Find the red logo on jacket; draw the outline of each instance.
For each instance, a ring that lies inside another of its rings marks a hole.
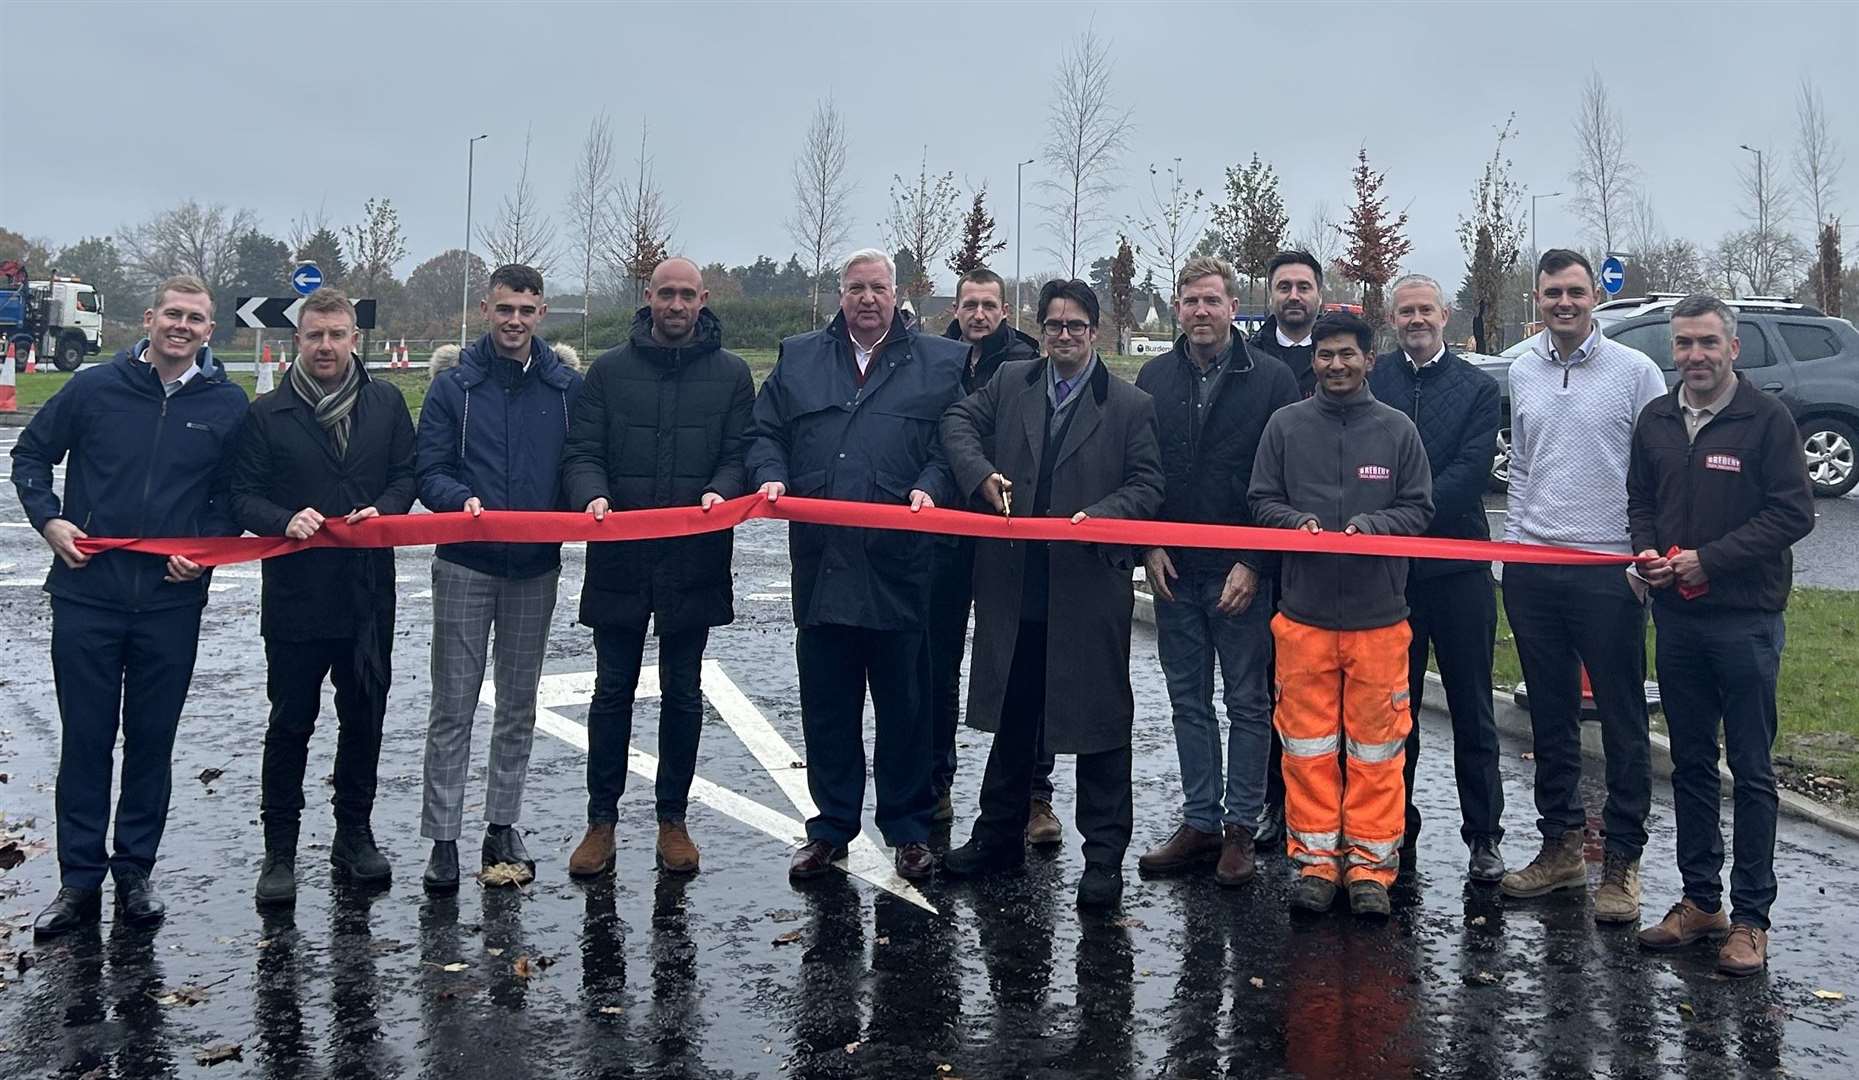
[[[1704,462],[1706,469],[1736,473],[1740,473],[1742,469],[1742,462],[1738,456],[1725,453],[1711,453],[1706,456]]]
[[[1385,481],[1390,479],[1392,474],[1391,470],[1384,466],[1372,465],[1363,465],[1358,468],[1358,479],[1369,481]]]

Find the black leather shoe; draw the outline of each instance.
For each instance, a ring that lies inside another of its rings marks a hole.
[[[922,843],[908,843],[897,848],[895,856],[895,869],[899,876],[910,881],[919,881],[927,879],[932,875],[936,864],[935,857],[927,845]]]
[[[38,916],[34,924],[34,938],[51,938],[66,934],[85,926],[94,925],[100,921],[102,892],[100,888],[63,887]]]
[[[513,826],[491,824],[487,828],[482,848],[482,867],[487,870],[494,866],[504,864],[522,864],[533,874],[535,866],[534,860],[529,857],[520,835]]]
[[[132,925],[152,925],[160,922],[165,915],[166,906],[155,891],[147,875],[136,872],[129,872],[117,878],[114,912],[119,920]]]
[[[798,849],[790,860],[789,875],[791,879],[804,880],[819,877],[831,871],[834,862],[846,858],[847,848],[843,845],[836,846],[825,840],[811,840]]]
[[[369,886],[386,885],[391,879],[391,866],[378,848],[369,825],[359,824],[347,826],[338,825],[330,854],[331,863],[358,885]]]
[[[282,851],[266,851],[254,893],[256,904],[261,907],[286,907],[294,905],[296,899],[295,866],[294,852]]]
[[[1123,890],[1123,877],[1118,868],[1096,863],[1088,863],[1079,882],[1077,894],[1077,903],[1080,908],[1098,910],[1113,910],[1119,905]]]
[[[956,877],[975,877],[1015,870],[1023,865],[1025,860],[1025,847],[1018,843],[997,845],[988,844],[972,837],[969,841],[944,853],[941,866],[946,874]]]
[[[434,841],[431,854],[422,879],[425,890],[432,893],[453,893],[459,889],[459,869],[456,841]]]
[[[1255,851],[1284,851],[1286,837],[1283,804],[1275,805],[1268,802],[1264,810],[1259,829],[1254,835]]]
[[[1468,877],[1472,882],[1480,884],[1498,884],[1505,876],[1507,871],[1497,839],[1487,836],[1479,836],[1472,841],[1468,866]]]

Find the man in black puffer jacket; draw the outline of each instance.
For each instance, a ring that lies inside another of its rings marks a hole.
[[[1470,849],[1469,878],[1478,884],[1496,884],[1506,873],[1500,850],[1503,799],[1491,686],[1496,618],[1495,596],[1489,563],[1415,558],[1409,562],[1407,592],[1411,632],[1409,695],[1416,718],[1425,687],[1429,642],[1440,671],[1453,728],[1454,768],[1461,806],[1462,837]],[[1396,282],[1390,294],[1390,317],[1403,348],[1379,358],[1368,379],[1376,399],[1407,414],[1419,430],[1432,473],[1435,511],[1425,536],[1484,540],[1490,537],[1482,496],[1488,480],[1500,418],[1499,389],[1495,379],[1445,348],[1442,338],[1450,309],[1436,280],[1410,274]],[[1412,796],[1419,741],[1418,722],[1408,736],[1405,765],[1407,800],[1402,868],[1411,869],[1421,822]]]
[[[714,504],[745,493],[744,456],[753,400],[752,376],[744,359],[721,348],[722,324],[703,304],[708,295],[695,262],[673,257],[655,269],[627,343],[596,358],[577,399],[563,461],[563,487],[570,506],[583,507],[599,521],[610,511]],[[596,688],[589,714],[588,830],[569,860],[570,874],[583,877],[602,875],[614,867],[617,802],[625,787],[634,703],[649,617],[659,638],[660,708],[656,860],[661,869],[694,872],[700,855],[683,824],[704,714],[699,671],[710,627],[733,622],[730,530],[680,538],[589,543],[579,620],[594,630],[597,662]]]

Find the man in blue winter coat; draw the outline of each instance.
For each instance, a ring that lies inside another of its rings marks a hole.
[[[34,923],[37,937],[55,937],[99,920],[105,872],[115,881],[118,922],[153,925],[166,909],[150,882],[169,807],[174,739],[194,667],[209,578],[204,568],[182,557],[115,551],[87,557],[74,542],[89,537],[209,537],[238,535],[229,513],[230,448],[240,429],[248,400],[212,357],[213,303],[208,287],[194,276],[164,280],[144,316],[145,338],[107,364],[82,369],[38,412],[13,449],[13,479],[21,504],[56,556],[45,585],[53,612],[52,662],[63,732],[55,799],[61,890]],[[106,854],[115,745],[120,730],[123,741],[122,785],[116,805],[113,854]],[[53,488],[53,466],[69,460],[62,496]]]
[[[534,866],[516,829],[534,730],[541,666],[557,596],[561,544],[458,543],[438,546],[433,564],[432,700],[425,758],[421,833],[434,842],[423,883],[430,892],[453,892],[460,882],[456,842],[461,834],[471,731],[486,667],[488,641],[495,626],[495,712],[487,770],[482,866],[515,865],[527,879]],[[434,512],[501,510],[553,511],[565,508],[560,476],[570,417],[582,380],[534,331],[547,311],[540,272],[512,263],[493,272],[480,307],[490,331],[461,353],[458,365],[435,378],[419,417],[416,457],[420,501]]]

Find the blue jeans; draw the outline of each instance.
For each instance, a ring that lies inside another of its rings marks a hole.
[[[1226,576],[1190,572],[1170,583],[1176,600],[1155,599],[1158,654],[1171,701],[1184,798],[1184,821],[1202,832],[1219,832],[1224,822],[1256,831],[1262,812],[1272,728],[1271,676],[1274,646],[1269,624],[1273,611],[1272,580],[1262,580],[1248,609],[1232,617],[1215,610]],[[1219,721],[1213,706],[1215,658],[1221,671],[1229,726],[1223,787]]]

